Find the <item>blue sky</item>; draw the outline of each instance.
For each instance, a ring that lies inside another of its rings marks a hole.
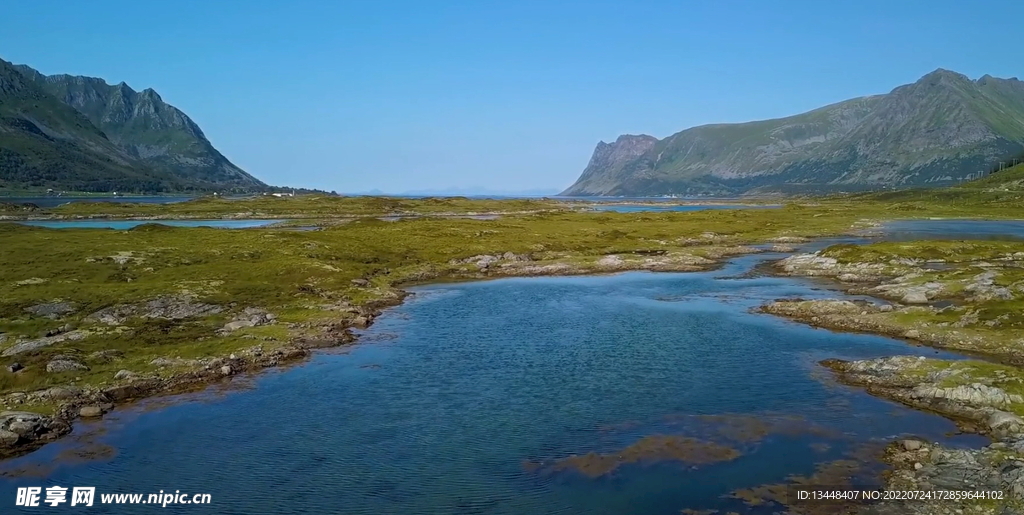
[[[1024,2],[942,0],[614,1],[596,0],[336,1],[108,1],[103,3],[39,0],[7,2],[0,39],[0,57],[50,73],[98,76],[139,89],[150,87],[195,119],[218,148],[234,162],[267,182],[349,192],[379,189],[388,192],[456,187],[498,190],[563,189],[575,180],[599,140],[612,141],[621,133],[645,133],[663,137],[693,125],[780,117],[856,96],[883,93],[942,66],[971,76],[1024,77],[1023,42],[1013,20],[1024,20]]]

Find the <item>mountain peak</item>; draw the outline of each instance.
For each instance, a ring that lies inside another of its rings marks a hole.
[[[242,189],[261,188],[265,185],[233,164],[215,148],[196,124],[181,111],[165,103],[152,87],[138,92],[123,81],[113,85],[101,78],[67,75],[45,76],[25,66],[11,70],[14,74],[32,84],[39,93],[66,105],[82,116],[83,125],[90,125],[116,148],[112,149],[134,164],[158,174],[179,185],[187,184],[199,189],[237,188]],[[155,191],[159,187],[148,187]]]
[[[970,78],[963,74],[942,68],[937,68],[937,69],[925,75],[916,82],[921,83],[928,83],[933,84],[945,81],[970,81]]]
[[[975,81],[955,71],[939,68],[910,84],[897,87],[888,94],[853,99],[784,118],[737,124],[712,124],[687,129],[658,141],[647,135],[624,135],[614,142],[599,145],[577,182],[564,193],[568,195],[731,195],[768,191],[809,192],[848,191],[896,186],[939,186],[951,183],[1024,150],[1024,83],[989,77]]]

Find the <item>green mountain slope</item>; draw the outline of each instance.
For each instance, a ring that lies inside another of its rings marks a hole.
[[[987,76],[975,81],[948,70],[936,70],[913,84],[897,88],[888,94],[854,99],[786,118],[746,123],[709,125],[688,129],[661,140],[648,136],[622,136],[613,144],[599,143],[592,159],[578,180],[563,195],[726,195],[774,192],[819,193],[833,191],[850,191],[926,185],[933,186],[953,184],[968,175],[988,168],[992,162],[1024,151],[1024,82]]]
[[[180,110],[164,102],[154,90],[148,89],[138,92],[123,83],[110,85],[100,78],[65,75],[46,76],[27,66],[17,64],[16,69],[59,100],[83,114],[126,154],[156,170],[169,173],[201,188],[215,189],[220,188],[262,189],[266,185],[234,165],[213,147],[200,128]]]
[[[37,189],[54,188],[83,191],[168,191],[181,189],[186,186],[175,177],[140,166],[111,141],[82,114],[59,101],[16,70],[6,61],[0,60],[0,189]]]

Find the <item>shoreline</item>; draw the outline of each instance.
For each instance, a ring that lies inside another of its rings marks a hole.
[[[360,314],[350,323],[335,324],[329,328],[321,327],[320,338],[297,338],[271,353],[264,353],[259,344],[231,356],[202,360],[199,367],[164,378],[152,377],[134,377],[118,385],[99,390],[87,390],[62,401],[53,418],[53,429],[46,436],[0,453],[0,461],[26,455],[71,433],[76,419],[98,420],[105,412],[148,399],[204,390],[235,375],[254,377],[260,371],[273,368],[285,370],[288,366],[304,362],[317,350],[357,344],[360,340],[350,332],[352,328],[365,329],[385,310],[402,304],[411,293],[406,289],[424,285],[520,277],[599,275],[636,271],[677,273],[719,270],[730,257],[770,252],[767,242],[759,248],[751,245],[722,245],[710,248],[717,251],[699,261],[659,261],[645,255],[635,256],[646,260],[625,261],[616,255],[606,256],[596,266],[568,262],[540,263],[514,260],[494,266],[480,265],[479,255],[458,261],[464,264],[477,264],[479,271],[445,274],[426,272],[421,276],[393,283],[386,297],[352,307]],[[837,321],[864,315],[866,305],[844,300],[804,302],[834,302],[843,309],[801,317],[778,310],[774,312],[762,306],[761,312],[832,330],[864,332],[907,340],[964,354],[968,349],[934,345],[917,335],[913,339],[895,329],[877,325],[855,327]],[[877,385],[870,387],[841,372],[845,362],[826,360],[818,364],[833,371],[840,383],[853,387],[865,388],[867,393],[900,403],[913,409],[936,413],[954,421],[962,428],[985,434],[974,426],[961,426],[965,422],[978,422],[978,416],[958,416],[951,409],[937,409],[924,403],[904,402],[892,389]],[[894,441],[883,462],[893,467],[883,481],[892,486],[895,476],[904,481],[921,468],[916,468],[924,458],[917,457],[909,466],[904,463],[908,450],[897,448],[899,443]],[[778,267],[784,260],[764,262],[775,276],[813,277],[817,274],[783,273]],[[830,284],[849,295],[855,287],[831,277]],[[777,241],[775,251],[797,256],[792,248],[781,249]],[[822,238],[803,239],[799,243],[817,242]],[[875,307],[869,314],[887,312]],[[13,394],[8,394],[4,399],[9,403]],[[990,452],[986,446],[977,452]],[[1024,437],[1020,446],[1024,452]],[[848,234],[856,234],[854,227]],[[1024,431],[1024,420],[1019,430]]]
[[[638,261],[619,260],[594,267],[562,262],[537,264],[527,261],[516,267],[492,269],[484,268],[476,273],[426,275],[394,284],[385,297],[355,306],[351,309],[358,313],[354,319],[320,327],[319,337],[298,337],[271,352],[265,352],[259,344],[232,355],[195,361],[190,368],[167,377],[126,374],[121,383],[104,388],[54,387],[30,392],[15,392],[0,396],[0,407],[13,408],[31,398],[57,400],[57,405],[52,417],[31,412],[0,411],[0,425],[9,417],[21,416],[27,422],[37,426],[33,431],[38,437],[31,440],[22,437],[15,446],[0,446],[0,462],[23,456],[72,434],[74,422],[79,419],[98,420],[109,411],[148,399],[198,391],[237,375],[252,375],[268,369],[284,368],[307,361],[314,351],[359,344],[358,337],[352,334],[351,329],[367,329],[386,309],[401,305],[412,293],[408,288],[438,284],[482,281],[511,278],[606,275],[639,271],[658,273],[698,273],[720,269],[729,257],[768,252],[751,246],[722,246],[713,258],[694,262]]]

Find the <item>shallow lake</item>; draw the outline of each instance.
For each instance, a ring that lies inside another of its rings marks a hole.
[[[193,199],[192,197],[172,196],[160,196],[104,197],[100,196],[86,197],[42,196],[44,197],[0,197],[0,202],[21,203],[30,203],[42,208],[48,208],[74,202],[105,202],[128,203],[144,203],[148,204],[153,203],[162,204],[182,202]]]
[[[52,220],[15,222],[19,224],[59,229],[78,228],[105,228],[123,230],[138,226],[143,224],[152,223],[177,227],[209,227],[238,229],[245,228],[261,227],[281,222],[282,220],[248,220],[82,220],[60,221]]]
[[[878,233],[882,239],[890,241],[909,241],[922,239],[983,240],[1024,240],[1024,220],[995,220],[991,221],[952,219],[928,220],[907,220],[888,222],[882,227],[872,232]]]
[[[236,388],[155,400],[109,414],[103,421],[78,425],[72,437],[4,465],[0,501],[11,504],[18,486],[96,486],[98,493],[155,493],[161,490],[212,494],[212,505],[167,507],[175,513],[206,514],[621,514],[626,513],[678,515],[683,508],[763,513],[779,510],[770,506],[756,511],[727,496],[732,490],[783,481],[792,474],[811,474],[817,464],[844,458],[861,447],[911,433],[960,445],[977,445],[981,437],[947,437],[955,426],[944,418],[911,410],[835,383],[817,361],[827,358],[859,358],[899,354],[950,356],[879,336],[832,333],[749,311],[775,298],[835,296],[811,281],[748,274],[756,265],[781,254],[736,257],[719,271],[687,274],[628,273],[604,276],[524,278],[419,287],[406,303],[384,314],[355,347],[318,354],[303,365],[234,380]],[[719,446],[693,459],[617,463],[621,450],[652,434],[692,438]],[[601,474],[587,475],[559,460],[590,452],[607,454],[615,465]],[[92,513],[142,513],[138,507],[107,505],[90,508]],[[71,512],[80,508],[46,508],[45,512]],[[726,449],[729,458],[708,459]]]
[[[591,208],[596,211],[608,211],[625,213],[640,212],[684,212],[708,210],[733,209],[757,209],[776,208],[781,207],[776,205],[754,205],[732,204],[698,205],[700,204],[674,205],[640,205],[618,204],[608,204],[606,205],[595,205]]]

